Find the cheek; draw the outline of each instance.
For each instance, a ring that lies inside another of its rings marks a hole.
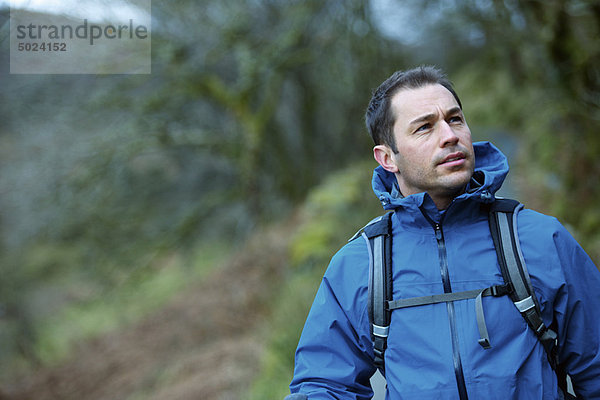
[[[472,141],[472,138],[470,130],[467,125],[461,133],[461,136],[464,142],[465,143],[469,143],[469,145]]]
[[[406,154],[400,161],[398,165],[400,173],[407,177],[415,177],[422,176],[427,169],[427,165],[426,160],[422,157],[418,156],[416,152],[411,154]]]
[[[406,139],[402,147],[398,149],[399,153],[396,156],[397,164],[400,170],[399,172],[402,173],[414,175],[420,175],[431,167],[431,162],[436,151],[436,143],[431,140],[426,140],[416,143],[408,143]]]

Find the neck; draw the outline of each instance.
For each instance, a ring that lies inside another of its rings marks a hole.
[[[439,193],[430,191],[427,191],[427,193],[433,201],[437,208],[437,209],[441,211],[447,209],[454,199],[455,198],[465,192],[466,188],[466,185],[454,192],[443,192]],[[411,192],[402,187],[402,183],[398,178],[398,188],[402,197],[406,197],[420,192]]]
[[[454,198],[454,196],[449,198],[437,198],[430,195],[432,199],[438,210],[443,211],[441,210],[446,210],[449,206]]]

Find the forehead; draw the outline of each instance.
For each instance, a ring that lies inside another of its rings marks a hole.
[[[408,125],[410,121],[427,114],[432,114],[443,113],[453,108],[458,107],[458,104],[452,93],[440,84],[433,84],[422,87],[413,89],[402,89],[393,95],[391,102],[391,110],[395,118],[396,124]]]

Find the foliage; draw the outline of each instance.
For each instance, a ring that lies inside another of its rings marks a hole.
[[[44,294],[47,273],[61,275],[69,289],[85,279],[96,294],[113,290],[135,275],[149,271],[148,255],[163,255],[193,247],[198,241],[226,239],[240,242],[259,224],[281,218],[330,170],[343,167],[365,148],[368,138],[361,132],[363,103],[355,100],[354,93],[369,93],[372,77],[382,73],[379,67],[395,65],[401,54],[388,55],[393,42],[379,38],[361,2],[280,1],[232,2],[178,0],[153,2],[152,75],[23,76],[6,74],[0,99],[3,123],[0,129],[1,206],[0,233],[0,301],[7,323],[16,328],[6,335],[22,339],[21,351],[7,345],[0,354],[0,362],[8,362],[14,351],[34,361],[33,347],[41,334],[38,328],[44,313],[38,311],[29,293]],[[76,297],[57,295],[55,312],[75,301]],[[9,53],[7,39],[0,43],[5,58]],[[8,19],[2,26],[2,37],[7,37]],[[34,261],[35,270],[20,267]]]
[[[334,253],[362,226],[376,216],[383,213],[380,204],[370,189],[369,184],[372,172],[373,162],[361,162],[329,176],[325,181],[310,192],[301,210],[300,223],[290,243],[290,262],[292,269],[287,280],[276,297],[277,301],[268,325],[269,338],[267,351],[262,362],[261,373],[251,391],[250,399],[282,398],[289,392],[288,385],[291,380],[293,369],[293,353],[298,341],[302,327],[325,267]]]
[[[211,154],[229,170],[228,180],[237,190],[231,194],[234,201],[240,201],[252,214],[260,217],[283,201],[300,201],[307,189],[319,181],[324,170],[340,167],[361,152],[368,139],[358,132],[364,105],[352,99],[353,93],[368,92],[370,83],[365,77],[380,73],[375,63],[392,66],[401,55],[388,56],[389,42],[378,37],[368,18],[364,5],[356,0],[342,5],[336,2],[304,1],[299,2],[259,1],[250,6],[243,3],[207,3],[208,13],[195,5],[173,11],[184,26],[202,24],[202,36],[184,37],[176,46],[165,53],[154,69],[166,78],[140,106],[146,128],[160,137],[167,146],[192,147],[201,154]],[[169,121],[173,114],[188,114],[174,125]],[[206,109],[201,120],[193,118],[195,113]],[[158,15],[166,11],[159,7]]]
[[[64,266],[51,271],[45,268],[51,260],[76,260],[60,253],[77,251],[72,248],[48,248],[32,249],[29,262],[24,266],[38,272],[30,272],[29,277],[39,282],[36,287],[21,286],[29,291],[23,294],[28,300],[27,315],[20,315],[28,324],[24,326],[15,323],[7,324],[3,341],[5,356],[13,365],[12,369],[4,369],[0,377],[4,379],[21,369],[27,369],[27,361],[42,365],[54,365],[69,356],[74,345],[83,341],[134,323],[161,307],[175,294],[183,290],[191,282],[203,279],[214,267],[221,264],[233,250],[231,245],[223,242],[203,242],[190,252],[174,251],[168,254],[156,253],[139,262],[138,269],[121,275],[121,282],[107,289],[85,271],[69,266]],[[21,351],[20,357],[9,357],[11,344]],[[7,303],[8,310],[22,310]]]
[[[122,284],[112,290],[104,291],[101,296],[92,296],[88,299],[83,298],[75,303],[70,304],[55,315],[50,314],[44,318],[38,329],[39,340],[36,341],[34,350],[43,364],[53,364],[67,356],[72,345],[85,339],[112,331],[124,325],[129,325],[162,306],[176,293],[181,291],[191,282],[202,278],[225,259],[231,250],[231,247],[222,243],[201,243],[192,254],[186,255],[176,253],[150,260],[151,266],[138,272],[138,276],[130,277]]]

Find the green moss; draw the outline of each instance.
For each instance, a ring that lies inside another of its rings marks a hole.
[[[277,305],[267,325],[265,332],[273,332],[270,336],[268,345],[261,361],[261,373],[253,384],[248,398],[252,400],[269,399],[281,399],[290,393],[288,386],[292,378],[294,363],[294,351],[298,342],[302,328],[313,298],[321,278],[319,274],[311,274],[305,273],[297,274],[284,285],[281,292],[287,294],[278,299]]]
[[[48,317],[39,324],[37,331],[37,339],[34,350],[39,359],[46,364],[52,364],[61,360],[68,356],[72,346],[76,342],[97,336],[135,322],[162,306],[175,294],[184,288],[190,281],[200,279],[223,261],[229,254],[229,246],[223,243],[207,243],[197,247],[196,251],[188,257],[175,254],[156,260],[157,267],[148,269],[118,286],[101,292],[92,298],[82,302],[76,302],[68,305],[55,315]],[[75,282],[68,282],[68,286],[73,286]]]

